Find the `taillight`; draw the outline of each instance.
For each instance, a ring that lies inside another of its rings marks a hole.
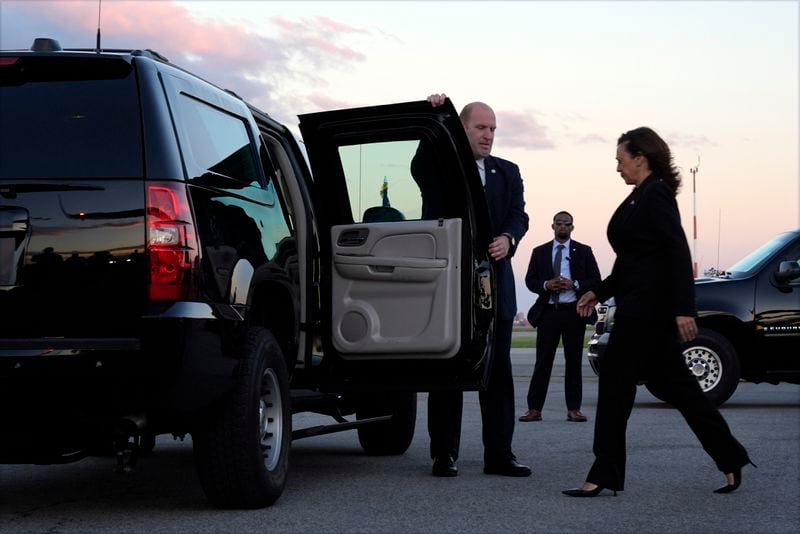
[[[153,300],[187,300],[196,297],[195,266],[198,257],[196,236],[185,184],[170,182],[152,182],[147,184],[147,245],[149,256],[150,275],[149,286],[149,298]]]
[[[19,57],[11,56],[2,56],[4,57],[0,57],[0,67],[12,66],[16,65],[19,60]]]

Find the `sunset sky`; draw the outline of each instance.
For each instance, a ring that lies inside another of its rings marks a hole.
[[[796,1],[530,2],[450,2],[104,1],[100,10],[104,48],[149,48],[159,51],[175,63],[239,94],[296,130],[298,113],[423,99],[432,92],[446,92],[458,108],[475,99],[489,103],[497,112],[498,128],[493,153],[520,164],[531,226],[514,260],[521,312],[534,301],[523,282],[531,248],[552,238],[551,222],[554,212],[564,209],[575,215],[574,238],[593,247],[603,275],[609,274],[614,257],[604,235],[608,218],[629,189],[615,171],[615,141],[622,132],[641,125],[653,127],[669,142],[685,182],[678,198],[686,233],[693,247],[692,167],[697,166],[698,261],[701,268],[727,267],[778,232],[800,226],[798,70],[800,4]],[[98,1],[29,1],[0,0],[0,49],[28,48],[35,37],[54,37],[65,47],[94,47],[98,17]]]

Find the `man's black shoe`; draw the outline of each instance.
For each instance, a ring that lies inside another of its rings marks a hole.
[[[458,475],[458,470],[452,457],[448,455],[435,458],[432,469],[432,475],[438,477],[454,477]]]
[[[485,463],[484,470],[484,474],[490,474],[514,477],[526,477],[530,476],[532,472],[530,468],[517,462],[513,457],[509,459],[497,462]]]

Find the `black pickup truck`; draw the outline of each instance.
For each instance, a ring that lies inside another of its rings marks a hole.
[[[775,384],[782,382],[800,383],[800,228],[780,234],[724,271],[695,280],[699,333],[696,339],[684,345],[683,353],[689,370],[697,379],[705,393],[718,405],[729,399],[741,379]],[[600,373],[603,353],[614,322],[614,304],[612,300],[599,306],[595,333],[588,344],[588,359],[595,373]]]
[[[53,39],[37,39],[30,50],[0,51],[0,422],[0,463],[44,463],[73,462],[88,455],[115,454],[120,472],[130,469],[141,452],[153,448],[156,435],[191,436],[199,479],[209,500],[218,507],[262,507],[278,499],[285,486],[291,440],[356,427],[360,443],[368,454],[401,454],[408,448],[415,430],[416,392],[438,389],[477,389],[484,385],[496,306],[493,267],[486,253],[490,237],[489,211],[465,133],[451,102],[434,109],[425,101],[301,115],[302,144],[287,127],[236,96],[174,65],[154,50],[65,50]],[[409,171],[420,143],[432,156],[425,161],[442,204],[435,218],[422,218],[421,193]],[[292,430],[292,414],[305,410],[333,416],[332,424]]]

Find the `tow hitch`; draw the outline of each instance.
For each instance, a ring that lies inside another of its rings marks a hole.
[[[113,444],[116,461],[116,466],[114,471],[117,473],[127,473],[133,471],[141,451],[139,444],[139,440],[146,423],[146,417],[141,414],[134,414],[122,418],[115,423],[113,431]]]

